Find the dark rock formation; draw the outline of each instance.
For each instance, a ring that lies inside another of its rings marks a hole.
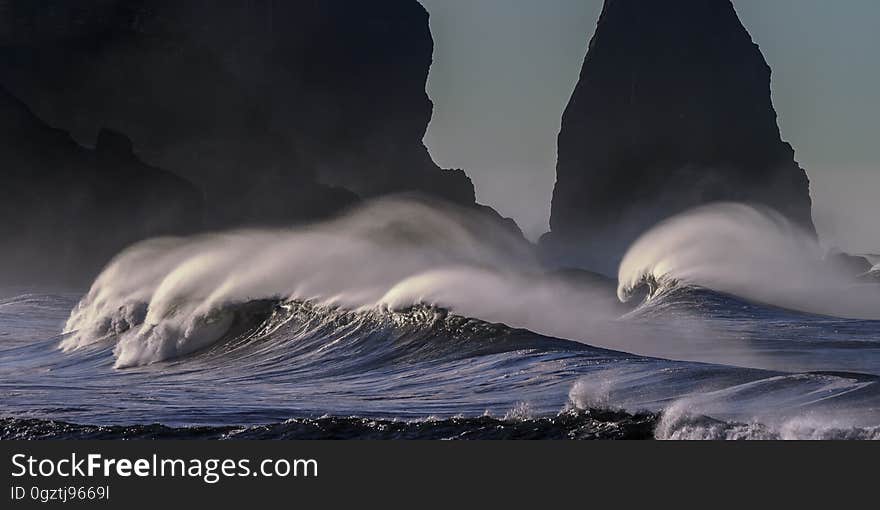
[[[0,252],[0,283],[66,280],[74,284],[89,281],[100,267],[115,253],[130,243],[148,237],[186,232],[199,227],[203,207],[202,194],[189,182],[168,172],[141,163],[133,153],[131,140],[116,131],[101,130],[96,150],[89,150],[75,143],[66,132],[51,128],[40,120],[21,102],[0,87],[0,233],[3,248]]]
[[[738,18],[730,0],[606,0],[576,87],[564,114],[558,145],[557,181],[552,202],[551,232],[541,241],[545,256],[556,264],[581,266],[613,274],[621,256],[636,237],[658,221],[696,205],[721,200],[752,202],[772,207],[806,229],[813,232],[808,178],[795,161],[791,146],[781,140],[770,96],[770,68]]]
[[[403,191],[418,191],[463,204],[474,204],[473,184],[462,170],[441,170],[431,159],[422,141],[433,107],[424,89],[434,49],[425,9],[415,0],[360,1],[188,0],[72,0],[61,3],[50,0],[8,0],[5,16],[12,21],[0,35],[0,81],[49,122],[71,132],[79,141],[90,145],[100,127],[109,126],[133,137],[144,160],[187,177],[205,189],[209,202],[211,227],[244,224],[288,223],[325,216],[363,197]]]

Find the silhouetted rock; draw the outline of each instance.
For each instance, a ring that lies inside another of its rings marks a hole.
[[[130,243],[149,237],[189,232],[200,227],[203,204],[202,194],[189,182],[168,172],[141,163],[133,153],[131,141],[121,133],[102,129],[96,150],[90,150],[79,145],[64,131],[51,128],[40,120],[21,102],[0,87],[0,217],[0,239],[4,245],[0,257],[0,283],[66,280],[71,283],[88,282],[109,258]]]
[[[131,140],[124,134],[111,129],[104,128],[99,131],[96,141],[95,148],[99,160],[107,164],[124,164],[135,160],[136,158]]]
[[[91,144],[99,128],[109,126],[133,137],[144,160],[187,177],[207,190],[210,226],[288,223],[321,217],[346,207],[358,199],[396,192],[417,191],[462,204],[474,204],[474,186],[462,170],[441,170],[431,159],[422,141],[433,107],[424,89],[434,50],[426,10],[415,0],[388,0],[383,2],[291,0],[190,1],[164,0],[72,0],[60,3],[49,0],[8,0],[7,11],[14,21],[0,39],[0,80],[50,123],[68,130],[82,143]]]
[[[658,221],[689,208],[712,201],[743,201],[771,206],[807,230],[813,232],[808,178],[795,161],[791,146],[781,140],[770,96],[770,68],[738,18],[730,0],[606,0],[576,87],[564,114],[558,145],[557,181],[552,202],[551,231],[540,243],[547,259],[557,264],[579,266],[613,274],[624,251],[636,237]]]

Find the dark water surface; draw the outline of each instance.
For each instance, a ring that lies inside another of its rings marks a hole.
[[[296,302],[260,300],[228,310],[228,331],[221,340],[201,350],[171,360],[115,369],[114,337],[66,352],[59,348],[64,323],[80,296],[72,293],[6,291],[0,305],[0,439],[125,438],[263,439],[267,438],[472,439],[821,438],[866,439],[880,437],[880,324],[875,321],[837,319],[789,312],[690,287],[665,294],[620,318],[613,328],[584,332],[583,338],[564,340],[459,316],[426,306],[400,311],[345,311]],[[615,334],[632,336],[632,345],[676,340],[668,359],[598,348]]]

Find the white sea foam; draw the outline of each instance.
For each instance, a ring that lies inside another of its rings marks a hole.
[[[109,337],[116,338],[116,367],[124,367],[173,358],[206,347],[221,338],[230,326],[232,305],[260,299],[294,299],[347,308],[376,307],[403,308],[417,304],[438,305],[467,316],[553,333],[582,332],[585,325],[615,318],[609,299],[583,287],[574,288],[558,279],[545,278],[529,244],[485,215],[458,207],[402,198],[391,198],[373,202],[339,219],[299,229],[245,230],[203,235],[190,238],[158,239],[137,244],[116,256],[100,275],[69,318],[65,329],[71,334],[62,342],[63,349],[73,349]]]
[[[341,218],[301,228],[229,231],[186,238],[152,239],[128,248],[111,261],[70,316],[62,346],[67,351],[107,338],[115,341],[116,367],[146,364],[185,355],[213,344],[230,330],[236,305],[263,299],[297,300],[350,309],[402,309],[417,304],[435,305],[465,316],[529,329],[538,333],[641,354],[767,367],[763,360],[754,360],[747,346],[726,344],[724,352],[715,352],[716,335],[695,321],[666,324],[663,330],[615,321],[622,312],[601,285],[577,283],[547,273],[535,258],[532,246],[485,214],[455,206],[399,197],[373,201]],[[822,261],[816,242],[773,213],[735,204],[722,204],[696,210],[658,225],[635,243],[621,264],[619,294],[624,300],[646,278],[681,281],[773,304],[807,311],[857,317],[880,316],[880,289],[872,284],[859,286]]]
[[[627,300],[638,287],[646,282],[661,286],[676,283],[695,285],[765,303],[807,312],[853,318],[880,319],[880,285],[860,282],[834,265],[823,261],[824,251],[814,237],[799,229],[773,210],[735,203],[718,203],[697,208],[662,222],[639,238],[626,253],[620,266],[618,293],[621,300]]]
[[[878,420],[876,383],[873,378],[817,373],[784,374],[730,370],[724,371],[696,365],[667,366],[659,370],[653,365],[634,365],[599,371],[580,378],[570,390],[569,399],[572,406],[579,409],[610,407],[631,412],[660,413],[654,434],[657,439],[684,440],[757,439],[880,439],[880,427],[876,426]]]

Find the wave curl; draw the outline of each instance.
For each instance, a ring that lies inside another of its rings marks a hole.
[[[735,203],[717,203],[693,209],[662,222],[641,236],[625,254],[619,269],[617,294],[620,300],[628,301],[641,289],[647,288],[649,299],[673,287],[682,285],[702,287],[737,296],[756,302],[812,313],[842,317],[868,319],[880,319],[880,285],[862,281],[826,260],[823,249],[814,236],[796,227],[775,211],[764,207]]]
[[[244,230],[181,238],[154,239],[134,245],[113,259],[70,315],[62,348],[69,351],[105,339],[115,339],[116,367],[127,367],[175,358],[207,347],[230,334],[241,305],[261,300],[297,301],[349,310],[402,309],[421,304],[445,308],[462,315],[558,335],[583,331],[585,324],[614,319],[618,311],[611,300],[600,291],[547,276],[535,257],[531,245],[484,214],[446,204],[397,197],[372,202],[338,219],[298,229]]]

